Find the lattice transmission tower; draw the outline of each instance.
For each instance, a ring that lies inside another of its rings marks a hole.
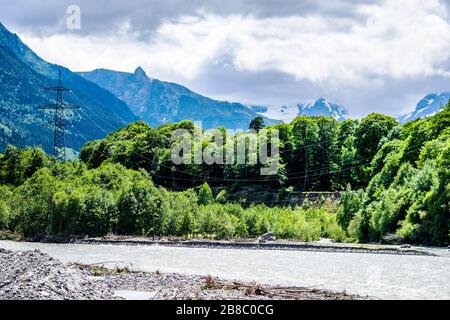
[[[63,101],[63,92],[71,92],[71,90],[62,86],[61,68],[58,71],[58,82],[56,87],[45,88],[46,91],[56,91],[56,103],[41,106],[37,109],[44,110],[53,110],[55,114],[54,117],[54,155],[57,160],[65,161],[67,159],[66,148],[65,125],[66,127],[65,118],[65,111],[68,110],[80,109],[80,106],[72,105],[68,104]]]

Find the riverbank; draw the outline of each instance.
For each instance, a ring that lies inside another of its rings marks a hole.
[[[135,245],[146,245],[150,246],[155,245],[171,247],[200,248],[223,249],[269,250],[309,251],[314,252],[362,253],[379,254],[434,256],[436,256],[434,248],[418,247],[412,247],[408,245],[357,244],[353,243],[337,243],[327,239],[313,242],[303,242],[282,240],[270,241],[264,241],[256,239],[216,240],[202,239],[168,238],[154,238],[108,235],[108,236],[96,238],[65,238],[57,237],[34,239],[30,239],[37,242],[50,243],[96,244],[121,245],[137,246]]]
[[[241,282],[248,283],[253,282],[275,286],[291,286],[322,289],[337,292],[345,292],[384,299],[450,299],[450,271],[449,267],[450,255],[445,255],[448,250],[436,252],[439,256],[379,254],[342,253],[282,250],[257,250],[235,249],[191,248],[155,245],[133,245],[49,243],[0,241],[0,248],[12,251],[28,251],[37,249],[66,264],[77,262],[87,265],[103,266],[109,269],[124,268],[134,271],[153,273],[158,270],[166,274],[184,274],[205,276],[209,274],[222,279],[237,279]]]
[[[11,251],[0,249],[0,300],[119,300],[133,296],[143,299],[160,300],[220,300],[224,299],[245,300],[287,299],[292,300],[344,300],[365,299],[359,296],[323,290],[307,288],[267,286],[255,283],[247,283],[220,279],[209,276],[201,276],[154,272],[155,273],[137,272],[124,268],[107,269],[98,264],[92,265],[73,263],[66,265],[44,253],[38,250],[30,251]]]

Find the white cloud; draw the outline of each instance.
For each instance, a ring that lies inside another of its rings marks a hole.
[[[368,16],[364,24],[353,21],[342,21],[338,18],[330,20],[319,16],[307,17],[292,17],[257,19],[251,17],[205,15],[202,20],[189,23],[165,24],[159,29],[155,43],[157,48],[163,52],[162,64],[168,67],[172,67],[187,77],[194,77],[203,64],[210,64],[225,51],[232,56],[236,68],[245,71],[255,71],[277,70],[314,82],[328,82],[344,84],[359,84],[363,81],[378,77],[390,76],[395,78],[415,76],[450,75],[449,71],[438,67],[450,59],[450,25],[445,8],[436,1],[403,1],[393,0],[385,2],[382,6],[361,6],[360,11]],[[348,28],[341,30],[335,26],[346,24]]]
[[[87,70],[100,67],[130,71],[138,65],[144,66],[153,75],[164,79],[193,81],[204,69],[224,62],[223,56],[239,72],[257,72],[274,71],[289,74],[300,80],[305,80],[337,92],[345,88],[363,88],[368,86],[383,87],[385,78],[396,79],[406,79],[438,76],[450,79],[450,20],[445,5],[437,0],[422,1],[418,0],[387,0],[377,5],[358,5],[357,10],[365,19],[356,19],[325,16],[318,14],[259,18],[249,15],[232,14],[224,16],[203,12],[195,16],[183,16],[176,20],[167,21],[160,25],[147,43],[127,33],[129,22],[120,28],[120,33],[108,38],[92,36],[80,37],[63,34],[43,38],[25,34],[24,40],[43,57],[53,62],[62,64],[76,70]]]

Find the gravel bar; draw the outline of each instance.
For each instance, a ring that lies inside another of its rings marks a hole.
[[[142,292],[147,293],[147,299],[154,300],[267,300],[271,299],[306,300],[343,300],[366,299],[360,296],[310,288],[266,286],[255,283],[244,283],[237,281],[219,279],[211,276],[198,276],[192,275],[134,272],[125,268],[106,269],[99,265],[84,265],[76,263],[65,265],[39,250],[14,252],[0,249],[0,300],[118,300],[125,299],[116,293],[121,291]]]
[[[157,239],[117,237],[90,238],[88,239],[73,239],[69,242],[80,244],[99,244],[122,245],[156,245],[174,247],[203,248],[230,249],[265,250],[281,250],[302,251],[325,252],[360,253],[380,254],[403,255],[435,256],[435,254],[428,251],[409,248],[402,248],[398,246],[378,245],[339,244],[330,243],[306,242],[274,241],[267,242],[251,241],[221,241],[209,240]]]

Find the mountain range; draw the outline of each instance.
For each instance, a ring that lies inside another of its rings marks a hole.
[[[323,98],[318,99],[307,103],[301,103],[293,105],[285,105],[279,108],[267,108],[257,107],[262,110],[261,114],[271,118],[280,119],[287,123],[291,122],[295,117],[300,116],[320,116],[318,115],[328,116],[332,117],[339,121],[342,121],[348,118],[348,114],[345,107],[336,103],[330,102]]]
[[[125,102],[135,114],[153,126],[177,122],[188,119],[195,121],[201,121],[203,128],[207,129],[219,126],[223,126],[229,129],[247,130],[250,122],[259,115],[248,106],[238,103],[219,101],[200,95],[181,85],[150,78],[142,68],[138,67],[133,73],[122,72],[100,69],[89,72],[79,72],[78,74],[86,79],[95,83],[112,93]],[[266,125],[276,124],[281,121],[264,118]]]
[[[345,108],[341,105],[328,101],[323,98],[321,98],[315,101],[298,105],[299,115],[314,116],[318,116],[320,115],[333,117],[335,120],[342,121],[348,118],[348,114]]]
[[[450,98],[450,91],[445,93],[440,93],[430,94],[424,97],[417,105],[414,111],[399,117],[398,120],[402,123],[429,116],[433,115],[438,112],[449,102]]]
[[[306,103],[301,103],[293,105],[287,105],[280,108],[254,107],[254,110],[265,116],[277,119],[281,119],[285,122],[291,122],[295,117],[304,115],[307,116],[317,116],[321,115],[326,116],[330,116],[341,122],[349,117],[345,107],[336,103],[330,102],[323,98],[317,100]],[[400,116],[396,119],[401,123],[404,123],[433,115],[441,110],[450,101],[450,92],[444,92],[442,93],[436,93],[427,95],[420,101],[412,112]]]

